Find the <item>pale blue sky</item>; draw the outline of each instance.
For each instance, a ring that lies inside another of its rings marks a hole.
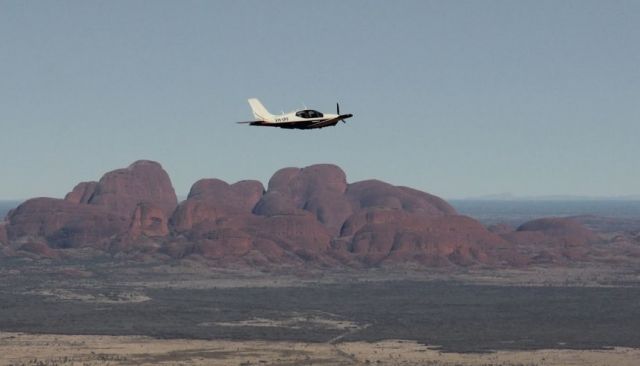
[[[160,161],[171,176],[177,192],[183,195],[198,178],[217,177],[230,182],[254,177],[266,183],[273,172],[285,166],[302,166],[322,162],[338,164],[346,171],[349,181],[375,178],[420,189],[448,198],[507,192],[519,195],[567,194],[605,196],[640,194],[640,1],[44,1],[0,1],[0,199],[64,195],[77,181],[97,179],[105,172],[144,158]],[[300,132],[233,124],[251,118],[247,97],[259,97],[272,112],[288,111],[304,105],[332,112],[338,99],[343,112],[356,115],[345,126]]]

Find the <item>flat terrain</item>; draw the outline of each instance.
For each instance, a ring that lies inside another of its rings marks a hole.
[[[514,349],[534,349],[557,348],[590,349],[606,347],[640,347],[640,288],[529,287],[473,285],[445,282],[395,281],[320,285],[298,287],[258,287],[207,289],[149,289],[114,287],[93,289],[79,288],[48,290],[32,289],[22,292],[2,290],[0,296],[3,300],[0,315],[0,330],[16,332],[67,334],[143,335],[166,339],[220,339],[317,342],[325,343],[333,340],[375,342],[390,339],[404,339],[441,347],[447,351],[460,352]]]
[[[606,365],[635,366],[640,358],[640,349],[619,348],[602,350],[548,350],[526,351],[501,351],[489,353],[446,353],[414,342],[393,340],[371,343],[364,342],[318,343],[218,340],[162,340],[137,336],[91,336],[35,335],[0,332],[0,365],[81,365],[85,366],[114,365],[259,365],[347,365],[464,366],[484,365],[507,366],[537,365],[556,366],[602,366]]]
[[[621,274],[610,269],[576,268],[541,268],[526,270],[491,270],[423,272],[408,269],[332,272],[266,273],[248,269],[212,269],[198,263],[183,262],[171,264],[119,262],[115,261],[65,263],[19,260],[6,260],[0,270],[0,331],[4,332],[0,344],[3,364],[27,364],[35,358],[62,365],[71,360],[91,364],[129,364],[171,362],[191,364],[212,364],[212,359],[230,361],[222,364],[262,363],[273,364],[299,364],[301,359],[314,359],[313,364],[354,364],[379,361],[389,364],[481,364],[515,365],[624,364],[628,358],[637,359],[640,343],[640,274],[631,270]]]

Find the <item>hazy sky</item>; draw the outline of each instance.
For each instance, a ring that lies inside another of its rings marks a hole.
[[[81,180],[98,180],[103,173],[145,158],[161,162],[170,175],[177,192],[184,195],[198,178],[215,177],[231,182],[251,177],[265,182],[279,168],[325,162],[342,166],[350,182],[372,178],[421,189],[448,198],[507,192],[519,195],[573,194],[602,196],[640,194],[640,1],[90,1],[0,1],[0,199],[63,195]],[[232,123],[252,118],[246,99],[257,96],[274,113],[306,106],[333,112],[339,99],[342,112],[355,114],[345,126],[307,131],[252,127]]]

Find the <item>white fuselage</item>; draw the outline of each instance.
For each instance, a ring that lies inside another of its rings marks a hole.
[[[308,109],[304,109],[278,115],[273,115],[261,104],[259,100],[255,98],[248,99],[251,108],[256,121],[243,122],[255,126],[268,126],[292,129],[312,129],[333,126],[339,122],[352,117],[352,114],[327,114],[314,110]],[[339,105],[337,109],[339,112]]]
[[[328,114],[316,112],[320,114],[319,115],[313,116],[309,116],[305,117],[296,115],[298,113],[303,112],[307,112],[310,110],[297,110],[292,112],[269,116],[265,121],[271,123],[296,123],[303,122],[318,121],[327,120],[339,117],[339,114]],[[317,111],[310,111],[315,112]]]

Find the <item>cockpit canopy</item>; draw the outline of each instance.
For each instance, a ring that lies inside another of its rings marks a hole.
[[[296,112],[296,116],[303,118],[322,118],[323,116],[324,115],[320,112],[313,110],[304,110]]]

